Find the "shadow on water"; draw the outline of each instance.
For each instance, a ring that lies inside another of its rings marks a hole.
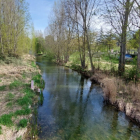
[[[67,68],[57,66],[44,60],[40,60],[38,57],[37,62],[42,72],[42,76],[45,82],[45,88],[41,96],[42,100],[38,109],[38,119],[37,121],[39,126],[41,126],[41,130],[39,134],[40,139],[45,140],[130,140],[140,140],[140,129],[126,118],[125,113],[119,112],[113,107],[104,103],[103,104],[102,90],[100,87],[92,83],[79,74]]]

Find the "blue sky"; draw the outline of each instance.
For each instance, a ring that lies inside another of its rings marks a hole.
[[[44,31],[44,30],[47,26],[49,21],[49,17],[51,14],[52,8],[55,0],[26,0],[29,4],[29,10],[32,20],[34,24],[35,30],[39,30]]]

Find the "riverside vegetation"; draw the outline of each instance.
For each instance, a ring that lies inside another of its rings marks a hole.
[[[0,107],[1,105],[0,114],[0,139],[3,140],[7,139],[14,140],[19,140],[23,139],[34,138],[33,137],[37,139],[37,127],[36,125],[34,129],[32,129],[32,125],[29,125],[32,117],[32,114],[35,114],[36,110],[35,111],[35,106],[38,102],[38,94],[32,90],[31,89],[31,80],[34,80],[36,89],[37,88],[43,88],[44,84],[43,80],[41,78],[40,71],[38,67],[36,66],[35,61],[35,57],[34,57],[30,55],[23,55],[22,57],[17,59],[18,58],[8,57],[4,60],[0,60]],[[28,128],[28,133],[27,131]]]

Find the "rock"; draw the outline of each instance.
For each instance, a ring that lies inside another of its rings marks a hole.
[[[131,116],[133,107],[132,104],[133,103],[127,103],[125,108],[126,114],[127,116]]]
[[[125,105],[124,100],[118,100],[117,102],[119,110],[123,112],[125,109]]]
[[[123,92],[121,91],[119,91],[119,94],[123,94]]]

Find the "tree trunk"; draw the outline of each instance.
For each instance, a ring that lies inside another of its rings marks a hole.
[[[140,27],[139,30],[139,41],[138,54],[137,62],[138,74],[140,73]]]
[[[127,35],[126,31],[127,33],[128,19],[130,11],[130,0],[127,0],[126,4],[125,11],[124,23],[121,24],[123,24],[122,27],[121,43],[120,52],[121,53],[119,63],[118,71],[120,76],[122,76],[122,75],[125,71],[125,60],[126,46],[126,33]]]
[[[93,74],[95,72],[95,68],[94,68],[92,59],[91,50],[89,42],[89,40],[87,32],[86,31],[87,38],[87,42],[88,48],[89,56],[91,67]]]

